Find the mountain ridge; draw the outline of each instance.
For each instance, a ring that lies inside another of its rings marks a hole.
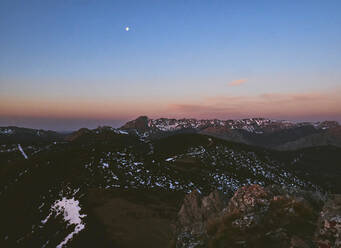
[[[294,122],[283,120],[274,120],[263,118],[254,118],[230,120],[208,119],[199,120],[191,118],[177,119],[164,118],[150,119],[146,116],[141,116],[136,119],[128,122],[119,129],[134,133],[145,138],[157,138],[179,132],[193,132],[227,140],[242,143],[280,150],[292,150],[309,147],[324,145],[333,145],[341,147],[341,127],[338,122],[334,121],[310,122]]]

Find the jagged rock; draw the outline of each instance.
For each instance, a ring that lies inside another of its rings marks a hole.
[[[195,223],[200,223],[200,227],[203,220],[203,215],[201,207],[202,196],[200,195],[198,191],[194,190],[196,191],[193,191],[185,197],[184,202],[179,212],[179,224],[186,228],[184,230],[193,228],[192,227],[192,226],[196,229],[202,229]]]
[[[225,206],[226,202],[225,203],[224,198],[221,192],[217,191],[213,191],[207,196],[202,198],[202,210],[205,218],[215,217]]]
[[[214,191],[207,196],[203,197],[199,192],[195,190],[186,196],[178,214],[177,230],[178,236],[176,247],[196,247],[205,243],[206,235],[206,231],[207,221],[218,216],[221,212],[223,208],[226,204],[220,192]]]
[[[323,208],[320,214],[318,222],[318,227],[316,231],[315,236],[317,247],[322,248],[332,248],[341,247],[341,195],[333,195],[326,203]]]
[[[267,210],[270,204],[271,196],[272,196],[270,192],[264,188],[258,185],[252,185],[248,186],[245,186],[237,190],[234,195],[229,202],[227,209],[227,213],[236,213],[240,214],[241,218],[238,218],[232,223],[240,229],[249,228],[253,225],[257,225],[261,219],[263,215]]]
[[[268,191],[264,188],[259,185],[252,185],[248,186],[245,186],[237,190],[234,195],[229,202],[228,207],[228,211],[230,212],[237,211],[244,212],[248,212],[255,207],[260,207],[269,205],[269,203],[271,196],[270,192]]]
[[[275,186],[265,188],[259,185],[250,185],[239,188],[228,202],[215,191],[205,198],[197,192],[193,192],[185,197],[183,204],[178,215],[176,239],[176,247],[205,247],[214,248],[237,247],[264,247],[303,248],[316,247],[316,243],[323,247],[340,247],[341,213],[341,196],[335,197],[324,206],[320,220],[319,232],[315,235],[318,242],[314,243],[314,235],[323,197],[315,192],[292,190]]]

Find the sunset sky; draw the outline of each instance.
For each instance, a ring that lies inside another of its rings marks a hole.
[[[251,117],[263,117],[300,121],[341,120],[341,1],[319,0],[248,1],[210,0],[113,0],[109,1],[81,0],[21,0],[0,0],[0,126],[13,125],[60,130],[69,130],[84,127],[94,127],[105,124],[115,126],[141,115],[152,117],[186,117],[231,119]]]

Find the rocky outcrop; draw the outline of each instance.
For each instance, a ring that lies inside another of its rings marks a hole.
[[[341,195],[333,195],[326,203],[323,208],[320,214],[318,222],[318,227],[316,231],[315,236],[316,243],[319,248],[332,248],[341,247]]]
[[[176,231],[180,238],[180,242],[177,242],[176,247],[192,247],[205,244],[206,237],[206,231],[208,220],[210,220],[218,217],[226,204],[224,201],[223,195],[220,192],[216,191],[213,192],[207,196],[203,197],[197,190],[193,191],[184,198],[184,201],[178,214],[177,227]]]
[[[248,185],[237,190],[231,199],[227,199],[216,191],[205,197],[195,191],[186,196],[178,215],[175,247],[208,247],[212,248],[235,247],[264,247],[303,248],[315,247],[324,248],[341,247],[341,195],[330,197],[327,202],[324,195],[317,192],[311,192],[285,189],[277,186],[265,187],[258,185]]]

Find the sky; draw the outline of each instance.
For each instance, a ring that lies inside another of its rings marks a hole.
[[[59,130],[72,130],[82,127],[94,128],[99,125],[118,126],[141,115],[146,115],[152,118],[165,117],[175,118],[192,117],[202,119],[212,118],[231,119],[258,117],[304,121],[341,120],[341,1],[319,0],[240,1],[220,0],[112,0],[108,1],[82,0],[0,0],[0,126],[12,125]]]

